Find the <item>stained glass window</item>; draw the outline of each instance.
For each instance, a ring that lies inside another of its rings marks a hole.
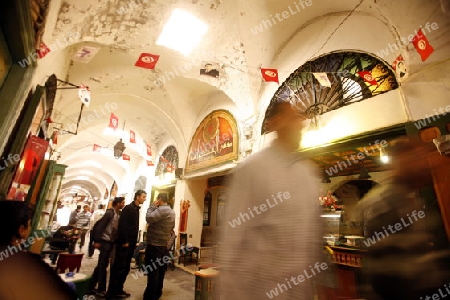
[[[385,63],[374,57],[365,53],[351,52],[345,52],[341,51],[328,54],[307,62],[295,71],[283,82],[275,93],[266,111],[265,119],[263,123],[262,134],[269,132],[265,127],[267,117],[270,113],[273,103],[281,101],[289,101],[299,108],[299,110],[307,114],[309,118],[352,104],[398,88],[398,84],[394,72]],[[331,87],[322,86],[312,73],[326,73],[327,77],[331,84]],[[358,72],[368,71],[377,84],[372,84],[362,78]]]

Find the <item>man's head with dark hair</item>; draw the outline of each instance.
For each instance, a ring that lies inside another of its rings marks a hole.
[[[115,197],[112,203],[112,207],[114,208],[115,207],[119,204],[125,201],[125,198],[123,197]]]
[[[99,204],[98,207],[98,209],[103,209],[104,207],[104,205],[103,204]]]
[[[134,200],[136,205],[141,204],[146,200],[147,193],[143,190],[137,190],[134,196]]]
[[[81,205],[77,205],[76,208],[76,210],[81,210],[82,205],[81,207]]]
[[[168,199],[166,194],[161,194],[163,193],[159,194],[158,193],[157,200],[165,204],[169,203],[168,202]]]
[[[15,200],[2,200],[0,203],[0,245],[5,246],[10,244],[13,239],[28,238],[25,236],[24,238],[20,233],[21,231],[29,229],[30,225],[29,222],[31,219],[31,212],[28,208],[27,204],[23,201]]]
[[[295,151],[299,146],[301,137],[302,123],[307,118],[305,113],[303,113],[295,106],[289,102],[285,101],[280,101],[271,103],[266,115],[266,121],[265,126],[268,131],[275,131],[278,137],[277,142],[288,151]]]
[[[141,190],[137,190],[134,196],[134,200],[135,200],[140,196],[144,194],[147,194],[146,191],[139,189]]]

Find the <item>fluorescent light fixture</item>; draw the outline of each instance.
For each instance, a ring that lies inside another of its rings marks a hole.
[[[76,176],[76,178],[74,179],[79,180],[88,180],[91,178],[88,176]]]
[[[385,150],[383,149],[385,148],[380,148],[380,158],[381,162],[387,164],[389,161],[389,156],[387,155]]]
[[[208,30],[208,25],[193,15],[181,9],[175,9],[168,20],[156,42],[157,45],[161,45],[182,53],[184,56],[188,56],[192,52],[193,48],[197,45]]]

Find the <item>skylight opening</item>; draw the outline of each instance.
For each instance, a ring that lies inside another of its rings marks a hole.
[[[185,56],[188,56],[199,43],[208,30],[208,25],[193,15],[181,9],[175,9],[167,22],[164,26],[163,30],[157,40],[156,44],[172,49],[181,53]]]

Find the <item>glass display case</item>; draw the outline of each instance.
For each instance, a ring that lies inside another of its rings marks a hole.
[[[325,212],[321,214],[322,219],[323,218],[325,230],[323,238],[324,238],[324,242],[328,244],[329,245],[335,245],[336,242],[340,240],[341,234],[341,211],[332,211],[328,212]]]

